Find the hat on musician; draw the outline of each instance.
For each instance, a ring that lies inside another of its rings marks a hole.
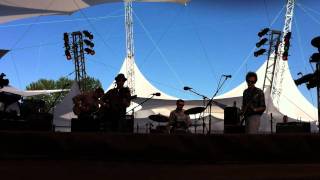
[[[115,79],[117,82],[120,81],[126,81],[127,79],[124,74],[121,73],[119,74],[115,77]]]

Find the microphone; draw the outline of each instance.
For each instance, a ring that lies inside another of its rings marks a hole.
[[[161,93],[158,92],[156,93],[151,94],[151,95],[156,96],[161,96]]]
[[[231,75],[222,75],[223,77],[230,78],[233,76]]]
[[[186,86],[182,89],[187,90],[189,90],[193,88]]]

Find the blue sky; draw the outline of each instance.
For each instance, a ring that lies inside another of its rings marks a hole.
[[[221,74],[230,74],[234,76],[227,82],[221,93],[228,91],[243,81],[245,73],[250,70],[254,71],[264,62],[265,56],[255,58],[251,52],[258,40],[257,33],[263,28],[271,25],[271,29],[282,30],[284,22],[285,0],[193,0],[186,6],[170,3],[134,3],[134,16],[135,61],[148,80],[161,90],[171,95],[188,99],[196,97],[182,90],[183,86],[189,86],[210,97],[217,87],[217,81]],[[105,88],[107,88],[119,70],[125,56],[124,8],[122,3],[111,3],[88,8],[68,16],[52,16],[38,17],[20,20],[0,25],[1,40],[0,48],[13,50],[0,60],[0,71],[5,73],[10,80],[11,84],[22,89],[28,84],[41,78],[56,79],[62,76],[66,76],[73,71],[73,62],[65,60],[62,36],[64,32],[69,32],[81,30],[89,30],[95,35],[94,39],[96,55],[87,57],[87,73],[100,80]],[[320,35],[320,1],[312,0],[297,0],[298,5],[295,10],[289,61],[291,73],[295,79],[298,72],[307,73],[312,71],[308,62],[309,56],[317,50],[310,45],[311,38]],[[308,91],[303,84],[300,88],[306,98],[315,103],[315,91]],[[72,74],[69,78],[75,78]],[[279,12],[280,16],[276,18]]]

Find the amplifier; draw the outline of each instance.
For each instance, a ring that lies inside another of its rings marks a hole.
[[[240,114],[239,116],[240,109],[236,107],[226,107],[224,110],[224,124],[227,125],[235,125],[240,123]]]
[[[290,122],[286,123],[277,123],[276,128],[276,133],[309,133],[311,132],[310,123],[308,122]]]
[[[121,132],[133,133],[134,129],[134,116],[132,115],[126,115],[124,120],[122,124]]]

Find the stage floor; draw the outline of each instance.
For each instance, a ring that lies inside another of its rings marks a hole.
[[[131,162],[149,162],[210,163],[296,163],[320,163],[320,134],[260,134],[256,135],[236,134],[223,134],[201,135],[187,134],[183,135],[153,134],[125,134],[93,133],[65,133],[43,132],[2,132],[0,134],[1,149],[0,147],[0,159],[5,160],[17,159],[62,160],[93,160],[108,161]]]
[[[61,179],[68,179],[85,180],[92,179],[96,180],[115,179],[151,179],[157,180],[178,179],[193,180],[197,179],[201,180],[206,179],[229,180],[239,180],[258,179],[262,180],[285,179],[299,179],[303,180],[308,179],[320,179],[320,164],[207,164],[153,163],[114,162],[79,160],[7,160],[3,161],[0,161],[0,175],[1,179],[8,179],[12,180],[21,179],[31,179],[35,180],[40,179],[52,180]]]
[[[97,133],[64,133],[42,132],[7,132],[1,131],[0,136],[1,147],[0,152],[0,179],[125,179],[227,179],[320,179],[320,134],[261,134],[257,135],[235,134],[223,134],[201,135],[188,134],[183,135],[149,134],[119,134]]]

